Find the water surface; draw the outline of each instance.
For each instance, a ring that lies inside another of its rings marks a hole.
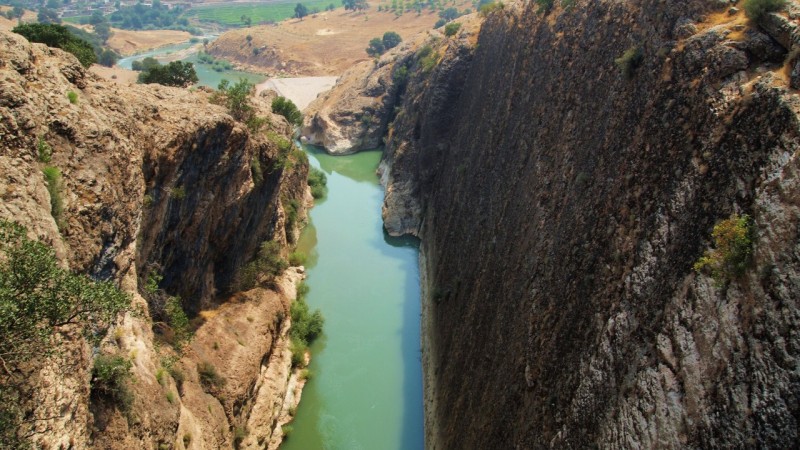
[[[384,233],[380,215],[383,193],[375,173],[381,154],[376,151],[333,157],[307,146],[312,165],[322,168],[328,176],[329,195],[311,210],[311,222],[301,236],[299,248],[310,255],[307,263],[309,292],[307,300],[311,307],[320,309],[326,318],[324,333],[312,347],[311,378],[304,390],[291,435],[282,445],[281,450],[344,449],[351,450],[414,450],[423,448],[422,390],[419,342],[419,312],[418,250],[416,240],[391,238]]]

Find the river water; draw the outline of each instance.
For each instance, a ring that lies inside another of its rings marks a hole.
[[[311,147],[306,147],[312,164],[327,173],[329,194],[310,211],[311,220],[301,236],[298,248],[309,255],[307,284],[311,288],[306,300],[312,308],[320,308],[325,318],[324,334],[312,346],[311,378],[304,389],[291,434],[280,448],[286,450],[344,449],[349,450],[414,450],[423,448],[422,385],[420,355],[418,253],[417,241],[412,238],[392,238],[384,232],[380,215],[383,193],[375,172],[381,155],[379,151],[364,152],[349,156],[331,156]]]

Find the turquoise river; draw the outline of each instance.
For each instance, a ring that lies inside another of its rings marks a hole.
[[[414,450],[423,448],[422,388],[420,354],[418,254],[417,241],[409,238],[392,238],[384,232],[380,215],[383,192],[375,173],[380,157],[380,151],[363,152],[354,155],[333,157],[311,147],[305,147],[312,165],[322,169],[328,176],[328,195],[311,210],[309,223],[301,237],[298,248],[308,254],[306,283],[311,288],[306,300],[312,308],[320,308],[325,318],[324,334],[312,346],[311,377],[303,392],[291,434],[281,447],[282,450],[344,449],[351,450]]]

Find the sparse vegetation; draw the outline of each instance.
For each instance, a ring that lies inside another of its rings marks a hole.
[[[62,177],[60,169],[54,166],[47,166],[42,170],[47,184],[47,188],[50,195],[51,210],[51,214],[59,228],[59,229],[63,228],[62,216],[63,212],[62,183]]]
[[[388,31],[384,33],[382,39],[382,43],[385,49],[388,50],[393,48],[400,44],[402,40],[401,36],[397,33],[393,31]]]
[[[287,424],[288,425],[283,425],[281,428],[282,436],[283,434],[284,439],[288,439],[292,433],[293,432],[293,428],[292,426]]]
[[[242,78],[237,83],[230,85],[229,80],[223,79],[218,86],[218,92],[211,100],[224,105],[228,108],[230,113],[235,119],[246,123],[254,117],[254,109],[250,102],[250,98],[255,88],[254,84],[246,79]]]
[[[381,55],[386,50],[381,39],[376,37],[377,38],[372,38],[369,42],[368,46],[365,50],[368,55],[373,57],[377,57]]]
[[[786,4],[786,0],[745,0],[743,7],[748,18],[757,21],[761,19],[765,14],[783,9]]]
[[[751,218],[747,215],[740,216],[735,214],[728,219],[723,220],[714,226],[712,233],[712,237],[714,241],[714,249],[706,251],[704,255],[694,264],[694,269],[699,272],[706,272],[720,285],[743,274],[749,265],[752,253],[753,237],[753,227]]]
[[[435,53],[430,45],[424,45],[417,53],[417,57],[418,63],[424,73],[426,73],[433,69],[436,65],[438,61],[439,55]]]
[[[226,384],[226,380],[220,375],[218,373],[214,365],[206,361],[198,363],[197,370],[200,382],[203,388],[208,392],[213,392],[219,390]]]
[[[312,196],[316,199],[321,199],[327,194],[327,176],[322,170],[315,167],[309,167],[308,184],[311,190]]]
[[[632,78],[636,71],[641,65],[644,59],[644,56],[641,47],[635,46],[627,49],[619,58],[615,59],[615,64],[623,75],[627,78]]]
[[[248,290],[258,285],[259,278],[263,276],[266,282],[271,281],[276,276],[283,272],[288,266],[287,262],[280,254],[280,245],[274,241],[265,241],[261,246],[255,259],[240,269],[236,278],[235,285],[237,290]]]
[[[39,161],[43,163],[47,163],[51,162],[52,156],[52,147],[40,136],[37,140],[37,156]]]
[[[77,104],[78,102],[78,94],[75,92],[71,90],[67,92],[67,97],[71,104]]]
[[[233,435],[233,443],[235,448],[238,449],[246,437],[248,436],[249,432],[246,428],[242,427],[235,427]]]
[[[99,355],[94,361],[91,386],[92,394],[104,398],[111,400],[121,411],[126,412],[130,411],[134,400],[133,395],[128,383],[131,376],[130,370],[132,366],[131,361],[121,356],[111,355]]]
[[[181,186],[174,186],[170,191],[170,195],[173,199],[178,200],[182,200],[186,197],[186,193],[185,189]]]

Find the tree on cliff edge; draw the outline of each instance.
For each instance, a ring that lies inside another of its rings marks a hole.
[[[294,17],[302,20],[304,17],[308,15],[308,10],[306,6],[300,3],[298,3],[295,8],[294,11]]]

